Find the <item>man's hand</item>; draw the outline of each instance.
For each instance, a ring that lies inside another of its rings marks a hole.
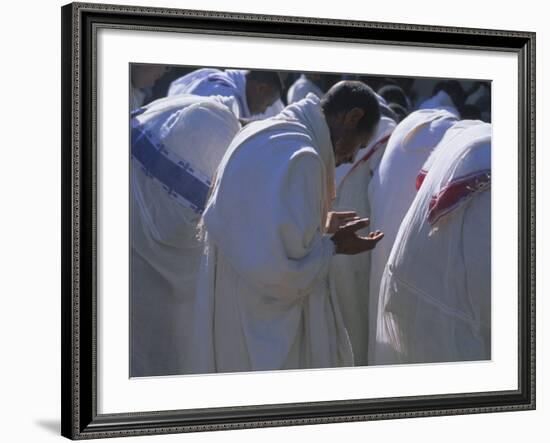
[[[331,238],[336,246],[335,253],[340,254],[353,255],[373,249],[379,241],[383,238],[384,234],[380,231],[371,232],[366,236],[361,236],[357,235],[357,231],[369,226],[369,219],[366,218],[352,221],[339,228]]]
[[[360,219],[355,211],[349,211],[347,212],[328,212],[327,216],[326,227],[326,232],[330,234],[337,233],[338,229],[342,227],[348,223]]]

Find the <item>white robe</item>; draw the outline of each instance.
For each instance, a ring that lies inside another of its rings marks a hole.
[[[202,246],[197,238],[196,227],[207,196],[210,182],[218,164],[240,125],[230,108],[234,105],[232,98],[208,98],[183,95],[158,100],[146,107],[132,121],[131,206],[131,376],[145,376],[179,374],[185,372],[188,365],[193,301],[202,251]]]
[[[331,276],[338,298],[345,324],[351,341],[354,357],[354,365],[362,366],[367,364],[368,335],[368,301],[370,262],[370,251],[355,255],[335,255],[331,263]],[[370,216],[370,205],[368,199],[368,186],[374,172],[377,168],[386,146],[389,136],[396,126],[395,121],[387,117],[381,117],[376,134],[366,148],[359,151],[355,162],[349,168],[347,164],[339,166],[336,171],[338,185],[336,198],[333,205],[333,211],[356,211],[361,218]],[[346,173],[338,180],[339,170],[345,168]],[[359,233],[366,234],[370,229],[366,228]]]
[[[454,103],[449,95],[444,91],[440,90],[433,96],[427,99],[421,103],[418,107],[419,110],[436,109],[445,110],[459,117],[459,114]]]
[[[480,122],[467,121],[458,123],[450,129],[436,149],[435,158],[421,187],[402,224],[393,247],[382,281],[375,358],[377,364],[462,361],[490,359],[491,275],[491,201],[490,182],[491,160],[491,125]]]
[[[368,191],[371,213],[371,230],[379,229],[384,232],[384,238],[371,253],[371,262],[369,286],[369,341],[371,352],[374,348],[379,294],[381,278],[401,222],[416,194],[416,179],[422,166],[449,128],[458,121],[456,115],[443,110],[432,109],[413,112],[397,125],[391,136],[379,166],[370,182]]]
[[[324,95],[323,91],[313,82],[307,78],[303,73],[290,87],[287,93],[287,103],[291,104],[300,100],[306,97],[310,93],[315,94],[318,98],[322,98]]]
[[[233,97],[236,101],[238,105],[238,118],[250,118],[251,116],[246,97],[246,70],[221,70],[210,68],[204,68],[192,72],[173,81],[170,86],[168,92],[168,96],[183,94],[190,94],[207,97],[214,96]]]
[[[213,191],[203,217],[206,245],[201,271],[195,314],[195,372],[223,372],[345,366],[352,366],[351,348],[336,299],[330,288],[328,273],[334,247],[329,235],[323,232],[327,214],[334,192],[334,159],[329,130],[318,99],[312,94],[305,99],[288,107],[277,116],[267,120],[249,123],[235,138],[220,165]]]

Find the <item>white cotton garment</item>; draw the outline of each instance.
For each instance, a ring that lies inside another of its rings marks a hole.
[[[446,362],[478,360],[486,360],[491,358],[491,149],[491,125],[478,121],[458,122],[449,130],[434,153],[435,157],[413,203],[409,209],[401,225],[383,276],[380,293],[379,315],[374,364]]]
[[[170,86],[168,92],[168,96],[183,94],[191,94],[205,97],[212,96],[216,96],[233,97],[238,105],[238,118],[251,118],[246,97],[246,70],[221,70],[210,68],[203,68],[185,75],[173,81]]]
[[[458,119],[459,115],[460,116],[458,112],[454,103],[449,95],[444,91],[440,90],[433,96],[427,99],[421,103],[418,107],[419,110],[434,109],[446,110],[446,111],[456,115]]]
[[[197,225],[209,191],[209,186],[217,166],[234,136],[241,127],[232,110],[235,101],[230,98],[208,98],[185,95],[181,95],[158,100],[139,110],[140,114],[132,119],[131,195],[131,273],[130,308],[131,312],[130,333],[131,377],[180,374],[186,372],[190,351],[192,309],[203,246],[197,237]]]
[[[355,366],[363,366],[367,364],[368,333],[368,318],[370,259],[371,251],[355,255],[335,255],[331,263],[330,275],[339,303],[352,346]],[[346,172],[338,181],[339,170],[346,165],[341,165],[336,169],[337,183],[337,195],[333,205],[333,211],[355,211],[360,218],[370,217],[370,205],[368,199],[368,185],[382,157],[389,137],[396,125],[395,121],[383,115],[379,122],[377,131],[366,148],[360,150],[354,162],[349,167],[345,168]],[[358,233],[362,235],[367,235],[371,228],[367,227]]]
[[[318,98],[322,98],[324,95],[323,91],[312,81],[306,77],[303,73],[290,87],[287,93],[287,103],[291,104],[300,100],[306,97],[310,93],[315,94]]]
[[[370,182],[368,192],[370,206],[371,230],[380,230],[384,232],[384,237],[371,252],[369,288],[369,339],[370,349],[374,350],[380,284],[385,267],[396,236],[404,216],[416,195],[416,180],[420,170],[432,151],[442,139],[447,130],[458,121],[456,115],[444,110],[427,109],[413,112],[397,125],[388,142],[381,161]]]
[[[329,285],[329,266],[334,250],[333,242],[324,231],[326,216],[334,196],[334,158],[329,129],[317,97],[312,94],[305,99],[287,107],[274,118],[250,123],[237,135],[221,162],[211,196],[203,216],[203,225],[207,244],[202,264],[195,314],[195,348],[192,355],[195,363],[195,372],[225,372],[350,366],[354,363],[349,342],[336,299]]]

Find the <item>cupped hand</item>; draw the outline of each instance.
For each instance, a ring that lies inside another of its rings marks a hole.
[[[348,222],[337,230],[331,238],[336,246],[335,253],[340,254],[353,255],[373,249],[376,245],[385,235],[379,230],[372,232],[365,236],[361,236],[357,234],[357,231],[361,230],[369,225],[369,220],[365,218]]]

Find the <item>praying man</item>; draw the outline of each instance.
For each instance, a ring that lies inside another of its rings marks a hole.
[[[480,121],[462,120],[449,128],[425,165],[426,175],[399,229],[382,277],[379,300],[374,364],[399,364],[486,360],[491,359],[491,125]]]
[[[160,99],[136,110],[131,121],[131,159],[130,182],[131,234],[130,373],[132,377],[170,375],[188,372],[192,308],[196,292],[197,277],[202,255],[202,245],[196,237],[196,231],[214,173],[229,144],[241,126],[235,114],[236,101],[229,97],[201,97],[189,95],[179,95]]]
[[[329,267],[333,254],[359,254],[372,249],[384,235],[379,231],[360,236],[356,233],[368,225],[368,219],[360,219],[355,212],[329,213],[335,193],[334,173],[336,165],[352,160],[359,148],[367,144],[376,131],[380,116],[378,102],[372,90],[360,81],[344,81],[333,86],[321,100],[313,94],[287,107],[278,116],[246,125],[233,140],[220,164],[202,220],[205,249],[200,271],[194,316],[194,372],[224,372],[353,366],[353,354],[336,295],[331,289]]]
[[[171,84],[168,92],[168,96],[183,94],[189,94],[201,96],[214,96],[233,97],[238,103],[238,119],[251,119],[255,116],[262,115],[272,107],[281,104],[280,99],[283,86],[283,79],[282,74],[272,71],[241,70],[231,69],[222,70],[210,68],[204,68],[192,72],[175,80]]]

